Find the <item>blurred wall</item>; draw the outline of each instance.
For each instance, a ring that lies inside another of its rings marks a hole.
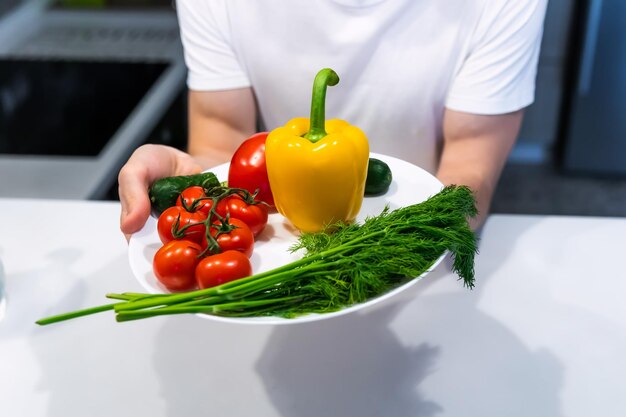
[[[536,84],[535,101],[527,110],[517,145],[512,154],[512,159],[527,162],[543,162],[551,160],[553,148],[556,144],[559,127],[559,121],[564,91],[564,84],[567,70],[569,42],[572,21],[575,9],[580,1],[574,0],[549,0],[545,21],[543,37]]]
[[[0,0],[0,16],[4,15],[7,12],[19,4],[24,0]]]

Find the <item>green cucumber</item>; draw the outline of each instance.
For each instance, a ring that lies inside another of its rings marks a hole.
[[[206,189],[219,186],[220,182],[214,174],[209,171],[204,173],[191,175],[167,177],[159,179],[153,183],[149,189],[149,195],[151,203],[152,212],[156,216],[160,215],[165,209],[175,205],[179,194],[185,189],[191,186],[201,186]]]
[[[380,195],[387,192],[392,181],[392,173],[390,167],[384,162],[378,159],[370,158],[369,160],[365,188],[365,195]]]

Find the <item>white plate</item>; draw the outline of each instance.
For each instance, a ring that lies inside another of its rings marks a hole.
[[[394,209],[421,202],[440,191],[443,185],[433,176],[423,169],[401,160],[392,157],[372,153],[371,157],[379,159],[387,163],[392,171],[393,181],[387,193],[381,196],[365,198],[357,221],[362,221],[368,216],[379,215],[386,205]],[[258,273],[278,267],[298,259],[302,255],[290,253],[288,249],[297,239],[298,233],[280,213],[272,213],[269,217],[268,224],[262,234],[258,236],[251,259],[254,273]],[[129,257],[131,269],[140,284],[150,293],[164,293],[168,292],[157,280],[152,271],[152,258],[161,245],[156,226],[157,220],[151,216],[144,227],[132,236],[129,243]],[[291,319],[276,317],[231,318],[205,314],[197,314],[203,318],[225,322],[251,324],[293,324],[331,318],[365,309],[388,299],[412,286],[441,262],[445,253],[422,275],[385,294],[371,300],[331,313],[305,315]],[[227,179],[228,163],[210,170],[223,182]]]

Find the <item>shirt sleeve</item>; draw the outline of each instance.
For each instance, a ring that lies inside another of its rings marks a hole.
[[[447,96],[446,107],[453,110],[477,114],[501,114],[515,111],[530,105],[534,100],[535,82],[547,0],[502,0],[498,1],[486,1],[485,9],[474,32],[468,54],[457,72]]]
[[[185,62],[188,70],[187,85],[190,90],[209,91],[224,90],[247,87],[251,85],[248,77],[241,65],[231,45],[228,12],[225,2],[221,0],[209,0],[205,1],[193,0],[177,0],[176,7],[184,53]]]

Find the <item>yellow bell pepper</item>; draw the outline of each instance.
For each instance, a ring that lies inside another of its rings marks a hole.
[[[315,232],[323,230],[328,226],[341,221],[350,222],[356,218],[362,204],[369,158],[369,146],[367,138],[362,130],[339,119],[325,121],[325,103],[326,87],[338,84],[339,78],[332,69],[323,69],[317,74],[314,83],[310,118],[294,118],[285,125],[270,132],[266,140],[266,157],[268,176],[277,210],[288,219],[295,227],[304,232]]]

